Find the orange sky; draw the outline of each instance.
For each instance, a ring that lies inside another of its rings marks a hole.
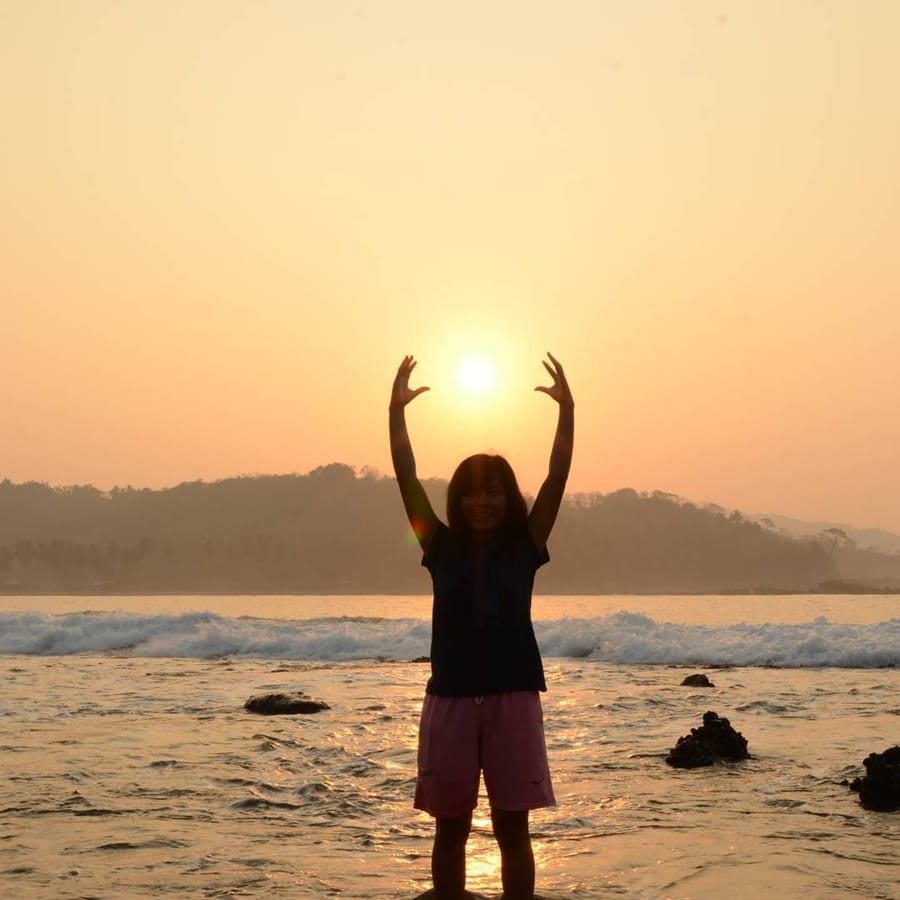
[[[532,388],[544,380],[540,357],[549,349],[566,365],[577,401],[578,431],[572,490],[658,489],[739,509],[900,529],[900,423],[894,397],[900,374],[900,228],[899,5],[892,0],[487,2],[238,0],[66,0],[0,0],[0,271],[2,275],[0,374],[5,394],[0,479],[156,487],[241,474],[298,471],[335,461],[389,471],[385,410],[392,373],[405,352],[418,356],[420,381],[433,387],[409,412],[421,474],[446,477],[462,456],[491,447],[507,455],[532,493],[542,477],[554,421],[553,402]],[[457,386],[457,367],[474,352],[494,364],[496,387],[482,397],[467,397]]]

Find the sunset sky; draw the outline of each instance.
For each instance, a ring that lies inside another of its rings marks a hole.
[[[392,375],[404,353],[420,359],[413,383],[431,385],[408,411],[421,476],[448,477],[460,457],[489,448],[508,455],[526,491],[537,491],[556,421],[540,360],[548,349],[564,363],[576,398],[577,432],[571,491],[659,490],[722,506],[900,530],[900,251],[900,4],[891,0],[582,0],[578,2],[345,0],[0,0],[0,219],[2,439],[0,479],[156,487],[255,473],[303,472],[333,461],[389,472],[387,405]],[[494,383],[480,394],[463,389],[459,368],[472,357],[492,367]]]

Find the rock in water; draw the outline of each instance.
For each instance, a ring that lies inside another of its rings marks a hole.
[[[702,727],[691,729],[691,733],[678,739],[676,745],[668,754],[666,762],[674,767],[689,768],[709,766],[723,760],[740,760],[749,758],[746,739],[731,727],[729,720],[712,711],[707,711],[703,717]]]
[[[330,709],[330,706],[322,701],[312,699],[301,691],[289,694],[275,693],[254,696],[245,701],[244,708],[248,711],[264,715],[280,715],[311,714]]]
[[[710,687],[715,687],[715,684],[711,682],[705,674],[700,673],[686,676],[681,683],[681,686]]]
[[[900,746],[894,746],[881,753],[871,753],[863,762],[866,772],[865,776],[855,779],[850,785],[851,790],[857,791],[860,796],[860,803],[864,808],[877,811],[894,811],[900,809]]]

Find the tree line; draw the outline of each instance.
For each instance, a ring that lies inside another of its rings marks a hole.
[[[0,590],[9,593],[429,593],[430,585],[404,514],[394,479],[334,462],[305,474],[250,476],[211,482],[196,481],[161,490],[118,488],[105,492],[88,485],[54,487],[47,484],[0,482]],[[627,488],[607,494],[575,494],[565,500],[549,547],[554,564],[539,571],[536,591],[553,594],[732,592],[771,590],[805,591],[822,585],[900,587],[900,555],[860,549],[833,532],[801,540],[713,505],[700,506],[663,492],[640,493]],[[424,483],[437,511],[442,509],[446,482],[432,478]]]

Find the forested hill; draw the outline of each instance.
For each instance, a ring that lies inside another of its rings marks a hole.
[[[54,487],[38,483],[0,483],[0,589],[7,593],[53,592],[222,593],[429,593],[430,584],[406,521],[394,479],[332,463],[302,475],[240,477],[214,482],[193,482],[162,490],[125,488],[102,492],[90,486]],[[537,590],[542,593],[723,592],[769,589],[806,591],[826,581],[868,580],[880,586],[900,586],[900,556],[860,550],[836,533],[797,540],[717,507],[701,507],[661,492],[645,495],[626,489],[609,494],[575,495],[565,501],[549,547],[553,562],[538,573]],[[444,482],[425,482],[437,510],[442,511]]]

